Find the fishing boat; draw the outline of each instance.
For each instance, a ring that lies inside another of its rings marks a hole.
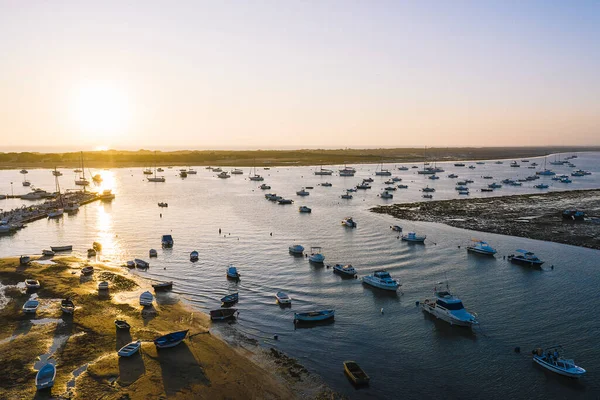
[[[174,243],[172,235],[163,235],[161,240],[161,244],[163,248],[172,248]]]
[[[299,212],[302,213],[311,213],[312,211],[312,209],[304,205],[299,207]]]
[[[292,300],[292,298],[284,292],[281,291],[276,293],[275,297],[278,303],[282,305],[289,304],[291,304]]]
[[[150,249],[149,252],[149,257],[152,258],[156,257],[158,256],[157,251],[156,249]]]
[[[159,202],[158,205],[159,207],[164,208],[168,207],[168,203],[164,202]]]
[[[235,292],[237,293],[230,294],[225,296],[221,298],[221,302],[225,304],[226,305],[230,305],[238,302],[239,298],[239,293]]]
[[[53,387],[56,376],[56,368],[52,363],[47,363],[42,366],[36,375],[35,382],[37,390],[41,390],[48,389]]]
[[[343,199],[352,199],[353,197],[354,196],[348,193],[344,193],[346,194],[342,194],[340,197]]]
[[[485,255],[489,255],[493,256],[497,251],[488,244],[487,242],[475,239],[472,239],[473,243],[472,245],[468,246],[467,247],[467,251],[470,252]]]
[[[404,235],[401,236],[401,240],[409,242],[418,243],[424,243],[425,238],[426,240],[426,235],[420,236],[418,235],[414,232],[409,232],[408,234]]]
[[[239,280],[241,275],[238,273],[237,268],[232,265],[231,265],[227,268],[226,275],[228,279],[230,279]]]
[[[352,217],[347,217],[343,220],[342,221],[342,225],[347,226],[345,227],[355,228],[357,227],[357,223],[354,221]]]
[[[352,277],[356,276],[356,271],[352,265],[350,264],[343,265],[341,264],[335,264],[333,267],[333,271],[334,273],[338,273],[344,276]]]
[[[141,306],[152,306],[154,298],[153,295],[148,291],[141,293],[139,301]]]
[[[73,301],[69,298],[61,300],[61,309],[63,313],[69,314],[73,314],[74,312],[75,306]]]
[[[130,328],[130,324],[129,324],[124,320],[115,320],[114,322],[117,329],[124,330],[129,330]]]
[[[544,262],[537,257],[534,253],[526,250],[521,249],[517,249],[516,252],[520,253],[516,255],[513,254],[508,256],[508,260],[513,263],[523,265],[534,267],[540,267]]]
[[[185,330],[183,331],[179,331],[170,333],[166,335],[159,337],[153,340],[155,345],[158,349],[165,348],[169,348],[173,347],[177,345],[183,341],[187,335],[189,330]]]
[[[120,349],[117,351],[118,356],[123,357],[129,357],[133,355],[139,351],[141,347],[141,342],[139,339],[138,341],[132,342],[124,346]]]
[[[380,289],[392,291],[396,291],[401,285],[397,280],[393,279],[387,271],[383,270],[379,270],[370,275],[365,276],[361,279],[363,283]]]
[[[334,318],[335,314],[335,309],[330,309],[326,310],[314,311],[302,313],[294,313],[294,322],[313,322],[329,320]]]
[[[35,289],[39,289],[41,286],[39,281],[34,279],[26,279],[25,282],[26,289],[30,290]]]
[[[446,291],[438,291],[436,286],[434,290],[434,299],[426,299],[420,303],[422,310],[431,314],[437,318],[441,319],[453,325],[471,327],[478,324],[476,315],[466,311],[461,300],[449,292],[448,285],[446,282]]]
[[[190,253],[190,261],[194,262],[199,260],[199,255],[198,251],[195,251],[195,250]]]
[[[26,255],[21,255],[19,259],[19,264],[22,265],[26,265],[30,263],[31,259],[31,257]]]
[[[300,245],[292,245],[294,246],[289,246],[289,252],[292,254],[298,255],[302,255],[304,251],[304,247]]]
[[[86,266],[81,269],[81,274],[84,275],[89,275],[93,273],[94,271],[94,267],[92,266]]]
[[[141,269],[145,269],[149,267],[149,263],[143,260],[139,259],[134,259],[134,262],[136,267]]]
[[[211,320],[223,320],[235,317],[235,313],[237,312],[237,308],[219,308],[221,309],[211,310],[210,312],[210,316]]]
[[[69,245],[65,246],[51,246],[51,251],[56,252],[61,252],[72,251],[73,246],[72,245]]]
[[[22,309],[24,313],[28,313],[35,314],[40,304],[38,300],[32,299],[27,301],[26,301],[22,308]]]
[[[325,261],[325,256],[321,254],[322,247],[311,247],[311,254],[308,258],[310,262],[314,263],[321,264]]]
[[[539,365],[551,371],[564,376],[577,379],[583,376],[586,372],[586,370],[576,365],[574,360],[565,358],[561,354],[563,350],[562,346],[558,345],[544,349],[542,348],[537,348],[532,351],[533,357],[533,361]]]
[[[435,188],[431,188],[428,186],[424,187],[426,188],[422,188],[422,192],[435,192]]]
[[[398,232],[402,232],[402,227],[401,227],[397,225],[393,225],[392,227],[391,225],[391,229],[394,231]]]
[[[169,282],[164,282],[153,284],[152,285],[155,291],[164,291],[171,290],[173,286],[173,281],[167,281]]]
[[[187,171],[185,170],[180,170],[179,172],[179,176],[182,178],[186,178],[188,175]]]
[[[400,184],[396,186],[398,187],[396,188],[403,189],[407,189],[408,187],[408,185]]]
[[[343,361],[344,370],[347,375],[355,385],[366,385],[370,382],[370,378],[355,361]]]

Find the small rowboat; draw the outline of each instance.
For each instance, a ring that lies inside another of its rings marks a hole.
[[[37,309],[39,306],[39,301],[35,300],[28,300],[23,306],[22,308],[24,313],[36,313]]]
[[[25,285],[27,289],[39,289],[41,286],[38,280],[30,279],[26,279],[25,281]]]
[[[92,248],[91,248],[87,250],[87,256],[90,257],[95,257],[97,254],[96,250]]]
[[[171,290],[173,285],[173,282],[171,281],[167,282],[165,282],[154,284],[152,284],[152,288],[153,287],[155,291],[162,291]]]
[[[128,330],[130,329],[130,324],[123,320],[115,320],[114,322],[117,329]]]
[[[73,246],[72,245],[69,245],[65,246],[51,246],[51,250],[54,252],[59,252],[72,251]]]
[[[277,292],[275,296],[279,304],[291,304],[292,300],[292,298],[288,295],[286,293],[279,291],[281,292]]]
[[[238,293],[235,293],[228,295],[221,298],[221,302],[225,304],[229,304],[230,305],[235,303],[238,302],[239,298],[239,294]]]
[[[168,348],[176,346],[184,340],[189,330],[185,330],[183,331],[173,332],[163,336],[159,337],[154,340],[154,343],[157,348]]]
[[[152,306],[153,302],[153,295],[148,291],[144,292],[140,295],[140,305],[145,306]]]
[[[335,310],[331,309],[329,310],[325,310],[315,311],[303,313],[294,313],[294,321],[312,322],[328,320],[329,319],[333,319],[335,314]]]
[[[157,257],[157,250],[155,249],[150,249],[149,252],[149,257]]]
[[[109,288],[109,283],[107,281],[103,281],[98,284],[98,290],[108,290]]]
[[[93,266],[87,266],[81,269],[81,274],[84,275],[88,275],[93,273],[94,271],[94,270]]]
[[[41,367],[37,374],[35,379],[36,385],[37,390],[49,389],[54,385],[54,381],[56,376],[56,369],[54,365],[50,363],[48,363]]]
[[[240,279],[240,275],[237,270],[237,268],[232,265],[230,265],[227,270],[226,273],[227,278],[235,280],[239,280]]]
[[[134,259],[135,264],[137,268],[145,269],[149,267],[149,263],[143,260],[139,259]]]
[[[370,378],[355,361],[344,361],[343,366],[344,364],[344,370],[347,375],[352,381],[355,385],[365,385],[369,383]]]
[[[55,252],[51,250],[46,250],[46,249],[42,251],[42,253],[44,256],[48,256],[51,257],[55,255]]]
[[[124,346],[119,350],[118,351],[118,356],[123,357],[129,357],[133,355],[139,351],[141,346],[141,342],[139,339],[138,341],[130,343]]]
[[[61,309],[64,313],[69,314],[73,314],[75,307],[73,301],[69,298],[61,301]]]
[[[211,320],[223,320],[234,317],[236,312],[237,312],[237,309],[233,308],[220,308],[222,309],[212,310],[210,312],[210,316]]]
[[[190,253],[190,261],[194,262],[199,260],[199,255],[198,251],[195,251],[195,250]]]
[[[32,257],[23,255],[22,257],[21,255],[19,261],[21,265],[26,265],[30,263]]]

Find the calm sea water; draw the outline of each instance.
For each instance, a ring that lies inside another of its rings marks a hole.
[[[93,203],[82,207],[78,214],[57,220],[39,220],[12,236],[0,237],[0,257],[39,253],[52,245],[74,244],[75,253],[83,255],[95,240],[104,245],[101,258],[118,263],[137,257],[146,259],[151,247],[160,251],[147,272],[135,272],[150,279],[175,281],[174,293],[204,311],[220,307],[219,297],[238,290],[240,317],[234,325],[220,324],[217,329],[226,335],[234,330],[282,350],[322,376],[329,385],[352,398],[592,398],[600,397],[600,348],[597,344],[600,322],[595,311],[600,307],[597,251],[541,241],[468,231],[431,223],[401,221],[367,211],[373,205],[420,200],[423,185],[435,186],[434,199],[456,198],[455,179],[446,178],[451,172],[474,180],[471,196],[540,192],[532,184],[547,181],[551,191],[600,187],[600,153],[582,153],[573,161],[578,167],[592,171],[593,175],[574,179],[572,184],[559,184],[546,177],[518,188],[504,187],[491,194],[474,191],[496,180],[529,176],[536,171],[488,162],[472,170],[438,162],[446,170],[436,182],[416,173],[416,169],[395,172],[410,189],[395,191],[393,201],[378,198],[387,177],[374,177],[375,165],[358,165],[356,177],[314,176],[312,167],[257,169],[274,192],[297,201],[294,205],[278,205],[266,200],[258,182],[247,180],[249,169],[244,174],[223,180],[204,168],[184,180],[177,176],[177,168],[165,169],[166,183],[148,183],[139,168],[99,171],[104,177],[102,188],[112,188],[118,197],[111,203]],[[432,294],[434,286],[446,279],[468,309],[477,313],[482,326],[474,331],[451,327],[422,313],[414,303]],[[353,263],[360,276],[385,268],[402,282],[402,294],[392,295],[361,285],[360,280],[342,279],[330,270],[289,255],[288,245],[321,246],[327,263]],[[532,363],[529,352],[533,347],[561,344],[589,374],[577,382],[546,372]],[[293,312],[335,307],[337,316],[333,324],[295,330]],[[369,388],[355,390],[342,373],[343,360],[356,359],[373,378]],[[510,264],[502,258],[518,248],[530,249],[547,262],[542,272]],[[499,250],[497,258],[484,258],[467,254],[464,247],[472,237],[483,238]],[[16,193],[25,193],[18,170],[0,171],[0,193]],[[394,223],[428,236],[425,246],[402,243],[388,227]],[[26,177],[37,187],[53,190],[54,179],[49,170],[31,170]],[[373,189],[356,193],[351,201],[339,199],[342,192],[370,176],[374,178]],[[281,289],[294,297],[293,307],[282,309],[275,303],[274,294]],[[237,284],[226,280],[224,271],[230,262],[238,267],[243,279]],[[74,172],[62,171],[61,188],[74,188]],[[160,250],[161,234],[173,234],[174,249]],[[19,199],[0,200],[0,208],[7,210],[25,204]],[[345,216],[354,216],[359,228],[348,230],[339,224]],[[304,186],[315,186],[304,199],[294,194]],[[188,252],[198,249],[201,260],[191,264]],[[312,214],[299,214],[297,208],[303,203],[313,209]],[[551,166],[558,174],[571,172],[567,166]],[[158,208],[159,201],[168,202],[169,208]],[[518,345],[523,351],[519,355],[512,350]],[[318,186],[328,180],[333,187]],[[495,180],[481,179],[489,173]],[[543,159],[531,159],[543,165]]]

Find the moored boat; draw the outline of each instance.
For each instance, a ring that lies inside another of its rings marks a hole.
[[[39,305],[39,301],[34,299],[29,299],[31,300],[26,301],[22,308],[22,309],[24,313],[30,313],[35,314]]]
[[[172,235],[168,234],[170,235],[163,235],[161,240],[161,244],[163,248],[169,248],[173,247],[174,241]]]
[[[359,385],[366,385],[370,382],[370,378],[355,361],[344,361],[343,363],[344,367],[344,371],[354,384]]]
[[[398,290],[401,285],[397,280],[393,279],[387,271],[383,270],[379,270],[370,275],[365,276],[362,278],[362,282],[369,285],[380,289],[394,291]]]
[[[94,271],[94,267],[92,266],[86,266],[81,269],[81,274],[84,275],[89,275],[93,273]]]
[[[184,340],[189,330],[185,330],[183,331],[179,331],[170,333],[166,335],[158,337],[159,338],[154,339],[154,343],[157,348],[168,348],[176,346]]]
[[[428,313],[453,325],[470,327],[478,324],[476,315],[466,311],[461,300],[449,292],[447,283],[445,291],[438,291],[436,286],[434,290],[434,299],[426,299],[420,304],[423,311]]]
[[[30,263],[31,259],[31,257],[30,256],[22,255],[19,259],[19,264],[22,265],[26,265]]]
[[[304,247],[298,244],[297,245],[289,246],[289,252],[293,254],[300,255],[302,255],[304,251]]]
[[[73,301],[69,298],[61,300],[61,311],[67,314],[73,314],[74,312],[75,306]]]
[[[145,269],[149,267],[149,263],[143,260],[139,259],[134,259],[134,262],[136,267],[141,269]]]
[[[323,310],[315,311],[300,313],[294,313],[294,322],[315,322],[328,320],[334,318],[335,314],[335,309],[329,309],[327,310]]]
[[[312,211],[312,209],[304,205],[299,207],[299,212],[302,213],[311,213]]]
[[[239,280],[241,275],[238,272],[236,267],[232,265],[230,265],[227,269],[226,274],[227,278],[237,280]]]
[[[51,257],[55,255],[55,252],[51,250],[47,250],[45,248],[42,252],[43,255],[46,256]]]
[[[354,221],[352,217],[347,217],[343,220],[342,221],[342,225],[347,226],[345,227],[355,228],[357,227],[357,223]]]
[[[155,249],[150,249],[149,252],[149,257],[152,258],[157,257],[158,255],[157,250]]]
[[[115,320],[114,322],[117,329],[125,330],[129,330],[131,325],[124,320]]]
[[[352,277],[356,276],[356,271],[352,265],[350,264],[343,265],[341,264],[335,264],[333,267],[333,272],[338,273],[344,276]]]
[[[235,303],[238,302],[239,298],[239,293],[235,292],[237,293],[230,294],[225,296],[221,298],[221,302],[227,305],[230,305]]]
[[[467,251],[470,252],[485,255],[489,255],[493,256],[497,251],[493,248],[487,243],[487,242],[479,240],[473,239],[471,240],[475,243],[471,244],[473,245],[467,246]]]
[[[210,316],[211,320],[223,320],[235,317],[235,313],[237,312],[237,309],[233,308],[220,308],[222,309],[211,310],[210,312]]]
[[[535,267],[540,267],[544,262],[537,257],[534,253],[526,250],[521,249],[517,249],[516,252],[520,253],[516,255],[514,254],[508,256],[508,260],[513,263],[523,265]]]
[[[577,379],[583,376],[586,372],[586,370],[576,365],[574,361],[575,360],[564,358],[561,354],[563,350],[561,345],[553,346],[545,349],[541,348],[537,348],[532,351],[533,357],[533,361],[539,365],[555,373],[572,378],[576,378]]]
[[[107,281],[103,281],[98,284],[98,290],[108,290],[109,288],[109,283]]]
[[[199,255],[198,251],[195,251],[195,250],[190,253],[190,261],[195,262],[193,261],[198,261],[199,257]]]
[[[414,232],[409,232],[408,234],[404,235],[401,236],[401,240],[409,242],[418,243],[424,243],[425,238],[426,240],[426,235],[420,236],[418,235]]]
[[[291,304],[292,300],[292,299],[289,295],[284,292],[280,291],[281,292],[277,292],[275,296],[278,303],[283,305],[284,304]]]
[[[311,254],[309,257],[309,261],[313,263],[321,264],[325,261],[325,256],[321,254],[322,247],[311,247]]]

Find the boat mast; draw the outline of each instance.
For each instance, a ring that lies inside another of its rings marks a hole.
[[[83,157],[83,153],[81,150],[81,165],[83,181],[84,185],[83,184],[83,189],[84,193],[86,192],[85,177],[85,171]]]

